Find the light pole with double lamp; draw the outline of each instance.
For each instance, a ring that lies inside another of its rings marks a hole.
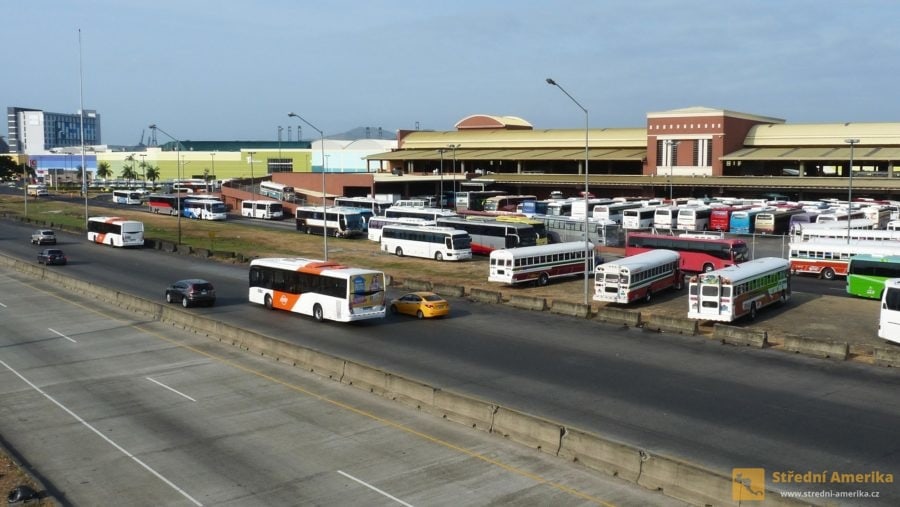
[[[455,203],[457,190],[456,183],[456,150],[461,146],[458,144],[448,144],[447,146],[453,153],[452,173],[454,178],[453,182],[454,206],[455,208]]]
[[[847,232],[847,243],[850,243],[851,234],[850,233],[851,229],[852,205],[852,185],[853,181],[852,177],[853,173],[854,153],[854,146],[861,141],[855,137],[850,139],[845,139],[844,142],[850,144],[849,167],[848,194],[847,225],[848,223]]]
[[[171,135],[164,130],[160,128],[155,124],[152,124],[148,127],[152,130],[161,132],[176,143],[176,154],[177,178],[180,184],[181,176],[181,160],[180,153],[181,141]],[[176,192],[177,212],[177,244],[180,245],[182,238],[181,217],[182,213],[181,198],[181,191]]]
[[[589,284],[590,266],[593,260],[593,252],[591,251],[589,237],[589,165],[589,111],[584,107],[561,86],[551,78],[546,78],[547,83],[558,88],[584,112],[585,116],[585,150],[584,171],[585,175],[584,186],[584,192],[585,216],[584,220],[585,246],[584,285],[584,304],[589,305]]]
[[[443,155],[446,150],[445,148],[438,148],[437,150],[440,156],[440,164],[439,168],[440,176],[440,185],[439,204],[441,210],[444,206],[443,204],[444,200],[443,179],[443,162],[444,160]]]
[[[320,134],[322,165],[322,197],[323,219],[323,243],[324,253],[323,260],[327,261],[328,257],[328,253],[327,238],[328,234],[327,230],[327,216],[326,181],[325,177],[326,169],[325,146],[324,132],[300,116],[295,113],[291,112],[287,116],[297,118],[312,128]]]

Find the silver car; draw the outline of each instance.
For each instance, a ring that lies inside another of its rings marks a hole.
[[[31,243],[39,245],[48,244],[56,244],[57,240],[54,231],[52,230],[41,229],[34,232],[31,237]]]

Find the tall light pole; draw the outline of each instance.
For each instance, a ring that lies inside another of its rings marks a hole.
[[[848,193],[847,227],[847,243],[850,244],[851,233],[852,199],[852,176],[854,156],[854,146],[861,141],[857,138],[853,138],[849,139],[845,139],[844,142],[850,145],[849,168]]]
[[[253,156],[258,152],[254,151],[248,151],[249,159],[250,163],[251,177],[250,185],[251,195],[251,199],[255,199],[255,193],[256,195],[255,188],[254,180],[253,161]]]
[[[323,245],[324,253],[323,260],[328,261],[328,253],[327,238],[328,234],[327,223],[327,204],[326,181],[325,176],[326,170],[325,143],[324,132],[300,116],[295,113],[291,112],[287,116],[297,118],[312,128],[320,134],[322,165],[322,197],[323,219]],[[298,126],[298,138],[300,130]]]
[[[438,148],[437,150],[440,156],[440,164],[439,168],[440,176],[440,186],[439,203],[440,209],[443,209],[444,192],[443,189],[443,155],[446,150],[445,148]]]
[[[142,179],[143,181],[142,188],[146,188],[146,164],[145,160],[146,156],[146,153],[143,153],[138,156],[140,156],[142,161],[141,162],[140,166],[142,170]]]
[[[585,153],[584,170],[585,174],[584,191],[585,217],[584,221],[585,243],[584,284],[584,305],[589,304],[589,268],[593,258],[593,253],[591,250],[589,240],[589,176],[589,111],[584,107],[561,86],[551,78],[547,78],[546,82],[550,85],[557,87],[585,113]]]
[[[211,174],[214,179],[215,177],[215,169],[214,164],[215,158],[214,158],[216,153],[215,152],[211,152],[210,154],[211,158]],[[208,187],[208,183],[207,181],[207,185]]]
[[[176,143],[176,155],[177,179],[180,184],[182,167],[180,153],[181,141],[177,139],[164,130],[160,128],[155,124],[151,124],[148,128],[152,130],[161,132]],[[182,213],[181,198],[181,191],[176,192],[177,212],[177,244],[181,244],[182,237],[181,218]]]
[[[454,195],[454,202],[456,198],[457,189],[456,191],[456,150],[461,146],[458,144],[448,144],[447,147],[452,150],[453,154],[453,158],[452,169],[451,173],[454,175],[454,191],[453,189]],[[455,201],[454,205],[455,206]]]
[[[664,141],[667,148],[666,151],[666,156],[668,160],[669,170],[669,201],[671,202],[673,198],[673,174],[674,158],[675,154],[674,149],[679,143],[679,141],[675,141],[668,139]]]

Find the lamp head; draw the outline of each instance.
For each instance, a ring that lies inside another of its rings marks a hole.
[[[288,113],[288,116],[291,117],[297,117],[299,116],[294,113],[295,112],[292,112]]]
[[[157,128],[156,124],[150,124],[148,128],[152,129],[156,129]]]
[[[556,86],[558,84],[551,78],[547,78],[546,81],[548,84]]]

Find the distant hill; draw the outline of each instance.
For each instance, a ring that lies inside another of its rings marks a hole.
[[[325,137],[329,139],[344,140],[373,139],[392,140],[396,140],[397,136],[396,132],[391,130],[378,127],[358,127],[343,133],[337,134],[329,134]]]

